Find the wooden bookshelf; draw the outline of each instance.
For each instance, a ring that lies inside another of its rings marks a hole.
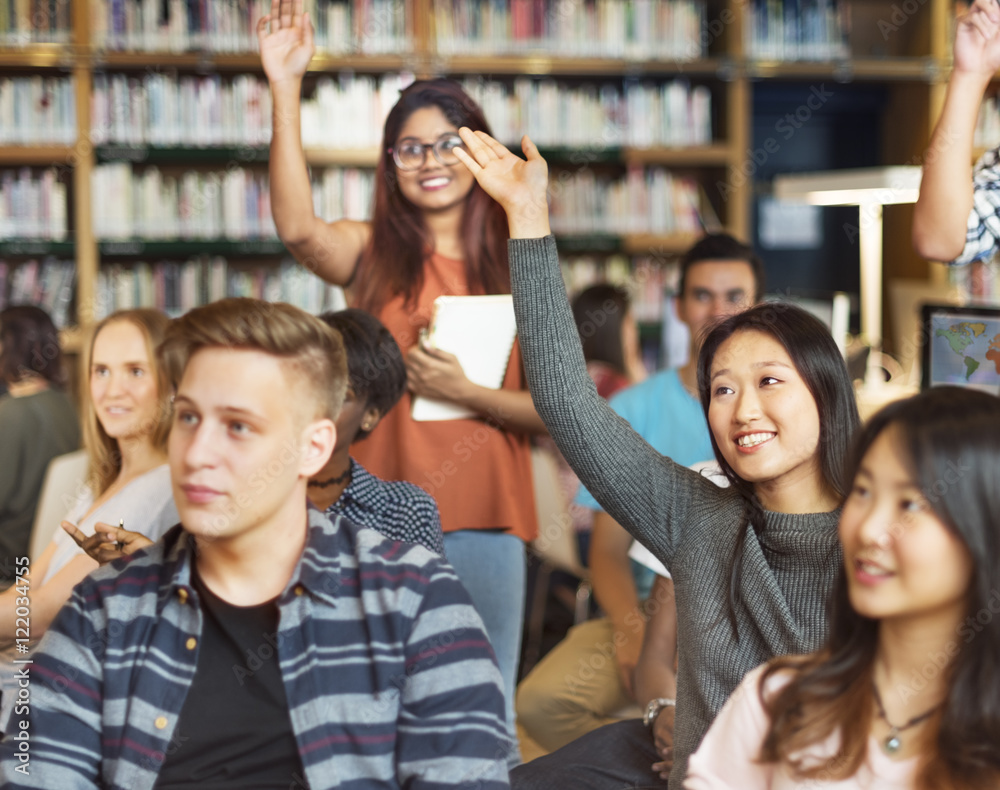
[[[754,180],[738,176],[750,149],[754,84],[770,80],[886,83],[893,96],[886,110],[884,164],[904,164],[921,155],[942,102],[950,63],[953,4],[948,0],[928,0],[881,42],[876,22],[891,18],[896,0],[849,0],[855,23],[848,38],[849,55],[824,61],[784,61],[746,56],[746,37],[752,5],[744,0],[708,0],[711,35],[706,56],[693,59],[559,57],[545,51],[472,55],[440,54],[435,46],[433,0],[412,0],[412,39],[406,51],[393,54],[317,54],[309,66],[314,76],[345,71],[370,75],[410,72],[418,76],[478,76],[509,80],[521,75],[580,83],[634,80],[658,84],[678,77],[712,89],[714,136],[709,145],[673,148],[610,147],[605,150],[551,149],[554,166],[570,167],[572,153],[580,150],[583,162],[611,168],[629,165],[660,166],[695,172],[729,232],[748,238]],[[72,41],[0,49],[0,74],[72,75],[76,81],[77,142],[73,145],[0,146],[0,168],[58,165],[72,167],[70,218],[73,240],[57,246],[34,240],[0,241],[0,255],[33,255],[44,249],[75,256],[77,267],[77,317],[83,329],[94,320],[98,269],[102,260],[127,260],[129,255],[184,255],[191,251],[238,257],[282,257],[280,242],[163,242],[144,240],[99,243],[93,232],[90,180],[96,164],[112,161],[175,167],[202,167],[240,163],[262,168],[267,159],[267,148],[225,146],[204,148],[109,145],[94,147],[90,141],[90,98],[95,72],[122,72],[139,77],[144,71],[263,76],[256,53],[98,51],[92,42],[89,0],[72,0]],[[675,255],[695,241],[693,235],[603,235],[561,237],[569,252]],[[309,149],[306,157],[311,166],[374,167],[380,154],[375,148],[356,150]],[[896,255],[886,276],[928,276],[927,264],[911,255]],[[910,251],[909,232],[904,222],[886,221],[886,245]],[[733,184],[729,194],[718,195],[718,181]],[[80,338],[79,327],[63,337]]]

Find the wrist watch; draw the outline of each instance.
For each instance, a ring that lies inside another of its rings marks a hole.
[[[660,712],[666,707],[676,705],[675,699],[671,698],[655,698],[648,703],[643,716],[643,724],[647,727],[652,727]]]

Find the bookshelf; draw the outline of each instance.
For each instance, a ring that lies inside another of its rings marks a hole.
[[[620,182],[670,178],[692,185],[702,217],[715,215],[723,228],[747,239],[755,184],[751,169],[751,104],[755,86],[773,80],[836,85],[866,81],[888,86],[882,164],[912,164],[922,153],[941,103],[948,72],[954,8],[951,0],[629,0],[481,0],[307,0],[320,33],[307,85],[307,99],[362,79],[394,91],[402,78],[443,76],[504,93],[514,102],[531,91],[549,98],[570,92],[598,102],[614,93],[624,106],[647,105],[665,85],[676,84],[709,99],[707,126],[695,138],[647,139],[640,144],[596,128],[592,139],[542,146],[556,174],[592,174],[599,195],[630,195]],[[279,242],[258,231],[243,238],[110,238],[97,233],[108,202],[92,190],[97,172],[124,163],[135,175],[155,170],[166,179],[209,178],[211,173],[266,173],[267,144],[258,125],[269,122],[269,99],[258,90],[264,78],[255,49],[254,24],[266,7],[263,0],[237,0],[224,4],[152,4],[128,0],[57,0],[40,31],[0,13],[0,79],[66,80],[74,98],[72,140],[37,142],[0,140],[0,172],[55,168],[67,192],[67,239],[0,238],[0,257],[10,269],[48,255],[75,260],[75,305],[64,335],[70,348],[108,305],[98,288],[109,272],[143,264],[152,269],[164,259],[197,265],[198,255],[222,260],[252,279],[287,258]],[[208,91],[233,91],[253,104],[255,115],[237,114],[240,128],[259,124],[242,140],[227,139],[224,130],[209,141],[172,140],[155,119],[137,139],[115,139],[94,126],[100,107],[93,99],[113,81],[124,91],[172,90],[200,81]],[[559,238],[566,257],[633,271],[666,264],[695,240],[697,232],[683,222],[670,229],[612,222],[571,220]],[[335,148],[319,146],[329,138],[327,123],[307,143],[307,158],[318,179],[325,169],[370,170],[377,160],[379,123],[371,122],[373,137]],[[909,251],[910,208],[886,211],[885,239],[897,252],[887,259],[887,276],[929,278],[930,268]],[[189,10],[210,15],[201,21],[185,17]],[[166,17],[153,19],[146,12],[156,5]]]

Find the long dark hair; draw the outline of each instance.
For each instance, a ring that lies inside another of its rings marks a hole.
[[[711,398],[711,366],[717,351],[724,342],[741,331],[758,331],[771,336],[784,347],[815,401],[819,417],[819,440],[817,450],[824,482],[841,498],[845,496],[850,478],[845,475],[843,463],[860,420],[851,381],[842,355],[824,324],[805,310],[785,302],[767,302],[727,317],[710,330],[701,348],[698,363],[698,384],[701,403],[707,417]],[[723,456],[715,436],[710,435],[714,453],[724,474],[745,502],[744,518],[740,527],[731,567],[728,614],[735,638],[739,640],[736,612],[741,600],[741,565],[747,530],[752,528],[758,535],[764,526],[764,511],[751,483],[738,476]]]
[[[948,650],[952,663],[935,669],[946,673],[948,692],[941,712],[932,720],[936,726],[927,731],[916,789],[983,790],[1000,786],[1000,684],[1000,624],[994,622],[1000,577],[1000,465],[996,454],[1000,445],[1000,399],[981,392],[955,387],[940,387],[885,407],[870,420],[859,436],[846,472],[853,479],[866,452],[887,428],[893,428],[898,451],[936,516],[961,540],[973,560],[967,615]],[[761,752],[761,761],[795,764],[790,755],[804,747],[825,740],[832,732],[840,732],[841,748],[835,759],[799,773],[804,777],[822,774],[843,780],[858,770],[867,752],[868,728],[857,724],[870,721],[873,710],[871,682],[878,637],[878,622],[858,614],[849,603],[846,569],[841,569],[832,603],[829,635],[825,649],[803,660],[788,657],[774,660],[763,673],[760,689],[773,673],[792,668],[792,680],[764,704],[772,721]]]
[[[587,288],[575,297],[572,303],[572,310],[586,360],[603,362],[622,374],[626,374],[622,330],[629,311],[629,296],[623,289],[607,283],[600,283]]]
[[[396,143],[403,125],[413,112],[424,107],[439,107],[451,124],[490,133],[490,128],[480,107],[457,83],[444,79],[416,81],[404,90],[386,119],[380,159],[377,165],[371,239],[360,259],[355,281],[357,306],[376,315],[387,302],[401,294],[409,304],[415,299],[423,283],[424,260],[433,250],[433,241],[421,211],[406,199],[399,190],[395,164],[389,151]],[[506,244],[508,236],[506,217],[502,208],[475,183],[466,199],[461,231],[467,282],[471,293],[509,293],[510,283]]]

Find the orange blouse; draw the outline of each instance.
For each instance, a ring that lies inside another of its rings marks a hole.
[[[411,418],[412,395],[408,391],[368,437],[352,447],[352,455],[371,472],[384,479],[411,481],[432,495],[438,503],[444,532],[466,529],[500,529],[531,541],[537,534],[528,434],[499,429],[503,416],[418,423]],[[384,306],[378,316],[396,340],[405,355],[417,343],[420,330],[429,326],[435,298],[441,295],[469,295],[463,262],[435,254],[424,265],[424,283],[415,307],[404,308],[404,297],[397,296]],[[518,345],[516,341],[501,388],[511,390],[526,389]]]

